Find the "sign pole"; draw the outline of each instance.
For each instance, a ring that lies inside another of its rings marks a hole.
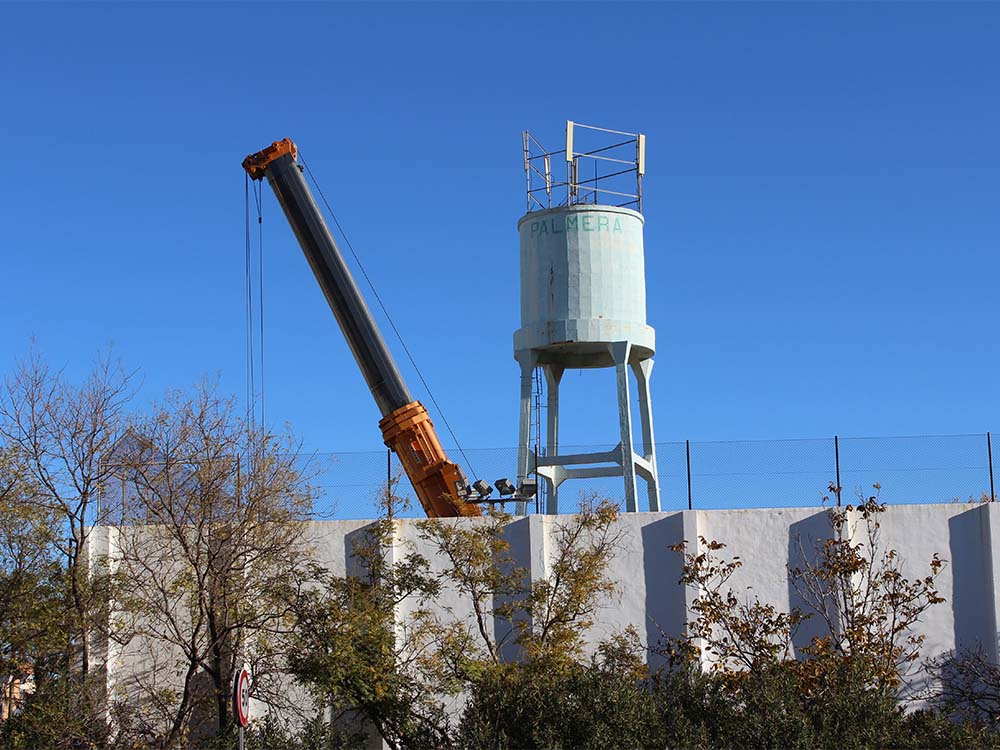
[[[249,668],[245,665],[234,675],[233,688],[233,708],[234,720],[238,727],[239,750],[244,750],[245,736],[245,728],[249,721],[249,707],[250,675]]]

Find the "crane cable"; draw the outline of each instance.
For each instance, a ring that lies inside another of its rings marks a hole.
[[[262,216],[263,186],[254,180],[253,184],[257,210],[258,230],[258,313],[259,347],[260,413],[261,430],[265,430],[265,386],[264,353],[264,292],[263,241]]]
[[[255,402],[254,349],[254,337],[252,293],[252,250],[250,220],[249,175],[245,175],[245,273],[244,296],[246,329],[245,333],[246,359],[246,400],[248,441],[252,440],[255,420]],[[248,453],[252,452],[248,444]]]
[[[321,188],[308,165],[299,152],[299,159],[317,191],[327,210],[354,259],[384,315],[400,343],[406,355],[455,444],[468,466],[473,477],[479,476],[461,445],[456,435],[405,342],[402,336],[365,269],[349,238],[327,200]]]
[[[250,180],[246,174],[245,181],[245,291],[246,339],[246,363],[247,381],[246,386],[248,439],[251,440],[257,427],[257,371],[260,379],[260,425],[263,430],[265,420],[264,403],[265,390],[264,381],[263,247],[262,226],[262,196],[255,182],[253,188],[255,205],[257,210],[258,232],[258,267],[257,334],[255,338],[253,287],[253,259],[250,218]],[[259,339],[259,361],[255,356],[254,339]],[[251,456],[253,452],[247,445]]]

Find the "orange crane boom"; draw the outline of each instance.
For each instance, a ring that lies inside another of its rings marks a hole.
[[[397,455],[428,517],[480,516],[480,507],[470,500],[471,491],[463,470],[447,457],[425,407],[413,399],[379,330],[328,228],[297,163],[297,148],[290,139],[284,139],[246,158],[242,165],[252,180],[268,180],[299,242],[383,416],[379,423],[385,444]]]

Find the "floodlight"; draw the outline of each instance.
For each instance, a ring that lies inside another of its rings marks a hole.
[[[493,488],[489,483],[484,480],[480,479],[473,483],[473,488],[479,495],[481,499],[487,498],[492,494]]]
[[[537,480],[533,478],[525,478],[518,489],[515,498],[524,500],[529,499],[535,496],[537,491]]]
[[[495,480],[494,484],[499,493],[503,498],[515,494],[516,488],[508,478],[502,478]]]

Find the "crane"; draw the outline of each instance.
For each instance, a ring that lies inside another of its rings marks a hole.
[[[338,323],[382,415],[379,425],[384,442],[398,457],[428,517],[480,516],[481,510],[470,497],[472,493],[463,470],[447,457],[425,407],[413,398],[328,228],[297,162],[297,146],[287,137],[248,157],[241,163],[251,179],[258,181],[266,179],[272,188]],[[481,480],[475,484],[480,496],[488,484]]]

